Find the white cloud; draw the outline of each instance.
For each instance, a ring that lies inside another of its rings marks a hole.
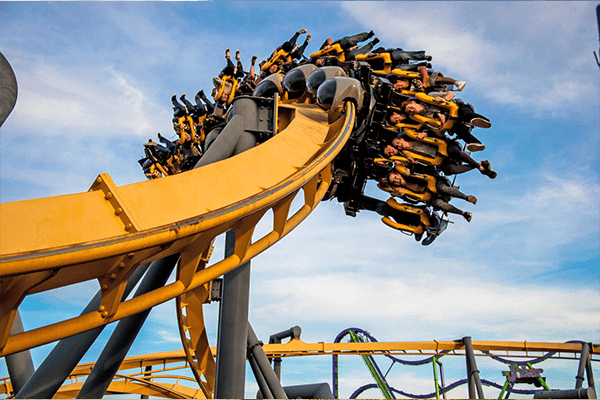
[[[591,251],[598,246],[599,201],[598,192],[592,189],[598,186],[597,177],[571,174],[563,177],[545,171],[533,171],[521,177],[521,182],[510,182],[506,190],[487,196],[490,203],[483,212],[477,212],[477,229],[470,231],[468,236],[493,254],[497,254],[505,265],[513,260],[518,266],[522,263],[539,262],[542,269],[552,270],[563,261],[564,247],[568,245],[576,246],[579,251]],[[542,272],[537,267],[533,272]]]
[[[443,340],[452,339],[447,335],[456,335],[467,328],[471,334],[491,340],[515,340],[525,338],[529,340],[551,341],[556,338],[556,332],[560,331],[562,335],[577,334],[593,335],[600,321],[598,310],[600,305],[596,290],[540,286],[533,284],[515,284],[508,276],[506,281],[494,282],[485,278],[460,276],[455,277],[433,274],[422,270],[418,273],[403,273],[401,277],[382,273],[368,277],[361,274],[312,274],[309,278],[293,274],[286,278],[272,279],[253,289],[253,296],[262,297],[265,303],[254,309],[253,316],[262,322],[274,315],[310,316],[313,324],[342,324],[351,325],[359,322],[373,332],[403,331],[415,340],[419,334],[412,327],[428,327],[437,335],[444,334]]]
[[[34,132],[39,136],[68,134],[83,137],[90,137],[100,134],[104,137],[123,137],[154,134],[154,130],[162,126],[164,132],[171,130],[169,110],[155,104],[145,94],[148,90],[113,67],[89,67],[91,71],[83,71],[59,65],[51,65],[48,60],[43,66],[35,65],[28,71],[21,71],[19,97],[10,122],[19,129]],[[89,79],[88,73],[94,74],[95,79]]]
[[[166,342],[175,343],[181,343],[181,339],[179,335],[175,335],[173,332],[164,330],[160,330],[156,332],[156,337],[154,339],[156,343]]]
[[[469,82],[467,91],[501,104],[525,107],[541,113],[549,111],[555,116],[567,116],[563,105],[567,103],[586,107],[586,98],[597,98],[594,63],[592,53],[597,39],[593,36],[594,18],[593,5],[580,2],[568,3],[520,2],[503,3],[487,2],[475,4],[468,2],[393,3],[385,2],[343,2],[343,9],[362,25],[373,28],[385,47],[400,47],[411,50],[424,49],[433,56],[433,66],[448,76]]]

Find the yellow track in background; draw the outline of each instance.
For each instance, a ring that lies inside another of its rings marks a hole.
[[[176,374],[176,371],[188,368],[187,358],[183,350],[130,357],[126,358],[119,368],[120,373],[116,375],[106,394],[144,394],[164,398],[205,398],[203,391],[197,388],[186,385],[195,382],[191,378]],[[307,343],[297,339],[281,344],[266,344],[262,346],[268,358],[281,357],[348,355],[391,355],[414,356],[434,355],[445,356],[465,356],[465,348],[462,340],[446,341],[393,342]],[[556,352],[552,359],[577,359],[581,351],[581,344],[575,343],[472,341],[475,357],[491,357],[484,352],[490,352],[495,356],[515,358],[525,358],[538,357],[549,352]],[[74,398],[95,364],[90,363],[77,366],[54,398]],[[7,395],[12,389],[9,379],[3,377],[0,381],[0,395]],[[591,349],[592,357],[600,351],[600,346],[595,343]],[[153,367],[152,371],[148,372],[146,367]],[[441,353],[448,350],[451,353]],[[592,358],[595,363],[599,360]]]

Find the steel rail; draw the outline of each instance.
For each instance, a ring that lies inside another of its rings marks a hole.
[[[270,357],[294,357],[320,355],[362,355],[366,354],[381,355],[407,355],[412,356],[433,355],[448,356],[457,355],[464,356],[465,348],[461,340],[445,341],[385,342],[320,343],[306,343],[299,339],[294,339],[284,344],[274,344],[264,345],[265,353]],[[492,351],[505,352],[505,356],[520,358],[531,357],[532,353],[541,353],[554,352],[559,354],[551,358],[565,358],[561,353],[573,355],[581,353],[581,345],[577,343],[559,343],[516,341],[472,341],[474,351],[488,352],[474,355],[484,357],[498,356],[500,354],[491,354]],[[593,344],[590,349],[593,354],[600,354],[600,344]],[[600,361],[600,358],[596,358],[591,361]],[[567,357],[571,359],[575,357]]]

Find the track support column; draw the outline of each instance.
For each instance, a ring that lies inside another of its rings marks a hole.
[[[250,260],[237,268],[225,274],[223,278],[222,297],[220,305],[215,384],[215,398],[231,399],[236,398],[245,398],[245,383],[248,323],[248,313],[250,278]],[[235,253],[235,231],[226,232],[225,258]]]
[[[485,399],[479,374],[477,367],[472,345],[471,337],[465,337],[462,339],[465,347],[468,379],[468,383],[469,397],[471,399],[479,398],[480,399]],[[476,397],[475,390],[476,390],[478,398]]]
[[[250,323],[247,320],[247,340],[248,358],[253,360],[261,374],[261,380],[263,378],[270,391],[273,398],[280,399],[286,399],[288,398],[277,376],[272,368],[266,355],[262,347],[262,342],[259,341]],[[264,393],[262,397],[266,397]]]

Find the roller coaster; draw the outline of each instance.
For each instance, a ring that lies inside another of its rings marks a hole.
[[[388,111],[400,101],[415,98],[444,107],[456,124],[457,104],[420,93],[395,91],[390,78],[419,79],[420,74],[394,67],[390,53],[350,55],[348,50],[337,43],[301,59],[293,59],[298,46],[282,47],[262,66],[263,73],[275,65],[278,71],[263,76],[251,93],[235,91],[245,86],[232,74],[221,74],[215,96],[217,110],[222,107],[223,114],[195,116],[186,103],[183,114],[174,116],[177,143],[158,137],[165,146],[149,141],[140,164],[149,180],[117,187],[108,174],[99,174],[86,192],[0,204],[0,355],[6,358],[10,377],[3,379],[0,393],[8,398],[98,398],[112,394],[134,394],[170,398],[244,398],[243,392],[228,392],[221,387],[239,386],[239,360],[227,355],[240,347],[242,371],[248,358],[263,398],[314,397],[338,397],[336,359],[340,355],[361,355],[385,398],[409,394],[390,387],[374,359],[373,355],[428,354],[432,356],[417,363],[435,362],[447,354],[466,356],[469,397],[484,397],[474,356],[499,357],[491,351],[525,352],[540,351],[581,357],[575,391],[552,390],[540,379],[536,381],[545,388],[534,395],[574,395],[595,396],[591,364],[600,347],[593,344],[476,343],[467,338],[453,342],[377,343],[367,332],[354,328],[345,332],[333,343],[304,343],[291,331],[289,343],[274,342],[262,347],[246,317],[224,310],[231,305],[248,309],[247,300],[231,300],[231,292],[241,292],[232,280],[245,271],[249,261],[279,241],[304,220],[322,200],[337,198],[351,217],[362,210],[377,211],[386,225],[409,234],[428,246],[448,227],[448,213],[427,202],[436,195],[437,176],[433,171],[447,155],[440,146],[436,154],[403,153],[389,159],[381,155],[382,146],[398,135],[400,127],[387,125]],[[25,297],[87,281],[97,281],[100,289],[80,315],[24,332],[18,310]],[[174,298],[183,351],[124,358],[151,308]],[[267,360],[306,355],[334,355],[334,392],[322,385],[283,388]],[[385,201],[364,196],[366,181],[381,179],[390,169],[426,182],[428,198],[413,191],[399,195],[392,185],[380,188],[407,201],[402,205],[392,197]],[[226,334],[241,332],[236,339],[220,336],[217,348],[209,346],[202,308],[203,304],[220,299],[222,315],[232,315]],[[97,363],[77,365],[104,327],[119,321]],[[37,370],[32,364],[28,349],[59,341]],[[221,261],[210,264],[215,238],[227,234],[226,255]],[[254,140],[248,148],[223,151],[233,137],[249,133]],[[272,214],[272,229],[259,239],[254,237],[255,226],[268,214]],[[435,392],[425,397],[441,396],[460,383],[439,385],[435,377]],[[535,360],[524,363],[511,361],[513,375],[530,369]],[[16,96],[16,79],[14,90],[1,98],[11,112]],[[418,121],[422,129],[439,128],[439,121],[423,118]],[[502,393],[517,393],[508,379]],[[193,378],[176,373],[182,368],[191,370]],[[2,75],[13,73],[7,62],[3,64]],[[339,343],[345,334],[351,336],[351,343]],[[176,270],[175,281],[167,284],[171,271]],[[170,205],[156,213],[156,203]],[[354,397],[373,385],[359,388]],[[302,203],[293,212],[292,202]],[[587,377],[588,389],[581,386]]]

